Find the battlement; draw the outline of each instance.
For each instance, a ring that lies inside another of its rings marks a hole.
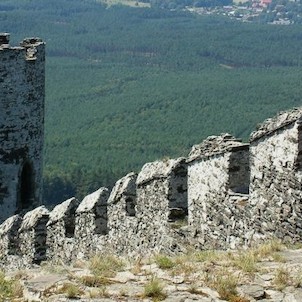
[[[249,245],[254,241],[277,237],[292,243],[302,240],[302,107],[285,112],[263,122],[251,135],[249,144],[244,143],[229,134],[209,137],[199,144],[194,146],[187,158],[167,159],[145,164],[138,174],[132,172],[117,181],[112,191],[103,187],[84,198],[81,202],[73,197],[59,204],[51,212],[41,204],[45,78],[45,45],[40,38],[25,38],[17,48],[9,46],[9,33],[1,33],[0,41],[0,222],[0,263],[5,268],[38,264],[45,260],[66,262],[85,257],[97,252],[133,255],[145,255],[156,252],[176,253],[191,247],[202,249],[222,248],[226,249]]]
[[[8,33],[0,33],[0,47],[3,48],[8,48],[9,46],[10,34]]]
[[[38,207],[24,216],[16,215],[6,220],[0,227],[0,252],[3,263],[10,263],[21,267],[46,260],[55,261],[59,259],[67,262],[99,252],[133,255],[144,255],[156,252],[176,253],[192,246],[201,249],[221,248],[226,249],[249,245],[253,242],[273,237],[277,237],[292,243],[302,240],[301,171],[295,166],[300,155],[301,125],[302,107],[284,112],[271,119],[266,120],[258,130],[252,133],[251,145],[245,144],[228,134],[209,137],[200,144],[193,147],[187,158],[169,159],[145,164],[138,174],[130,173],[118,181],[111,192],[106,188],[102,188],[87,196],[80,202],[74,198],[69,199],[58,205],[50,212],[44,207]]]

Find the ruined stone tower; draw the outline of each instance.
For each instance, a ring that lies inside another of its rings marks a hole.
[[[9,46],[9,34],[0,34],[0,89],[1,93],[0,100],[0,222],[15,213],[35,206],[41,203],[42,193],[42,167],[43,137],[45,85],[45,46],[41,39],[35,38],[24,39],[17,48]]]

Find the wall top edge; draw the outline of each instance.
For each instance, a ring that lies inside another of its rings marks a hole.
[[[45,45],[45,41],[44,43],[41,38],[37,37],[29,37],[24,39],[20,42],[20,46],[12,46],[9,44],[10,38],[10,34],[8,33],[0,33],[0,50],[22,50],[30,48],[34,48],[39,46],[41,45]]]
[[[198,145],[194,145],[191,150],[187,159],[187,163],[191,163],[195,161],[195,160],[206,159],[210,157],[215,156],[226,153],[226,152],[244,150],[249,148],[249,143],[242,143],[241,140],[236,138],[228,133],[225,133],[218,136],[210,136]]]
[[[274,117],[266,119],[263,123],[259,124],[254,132],[252,132],[250,138],[250,142],[253,142],[266,136],[270,136],[274,132],[286,127],[297,122],[300,123],[302,122],[302,107],[298,107],[290,110],[281,112]]]

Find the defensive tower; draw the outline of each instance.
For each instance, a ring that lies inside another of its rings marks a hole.
[[[5,33],[0,33],[0,89],[1,93],[0,98],[0,222],[17,212],[32,208],[41,203],[42,193],[42,178],[44,126],[45,73],[45,45],[40,38],[28,38],[23,40],[18,47],[11,47],[9,44],[9,34]]]

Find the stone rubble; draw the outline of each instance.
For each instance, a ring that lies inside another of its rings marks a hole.
[[[158,279],[166,296],[162,301],[171,302],[197,301],[206,302],[224,302],[217,289],[206,285],[204,274],[210,262],[191,262],[190,257],[182,263],[183,268],[193,266],[193,271],[179,271],[176,276],[172,269],[164,269],[159,267],[152,258],[144,259],[139,269],[135,263],[129,264],[121,271],[117,272],[114,277],[109,278],[110,282],[100,286],[86,286],[81,283],[81,278],[88,276],[93,276],[86,267],[76,268],[69,266],[58,266],[52,267],[48,265],[33,269],[27,270],[25,275],[21,279],[23,290],[24,301],[33,302],[52,302],[75,301],[75,298],[68,298],[68,293],[59,291],[65,283],[73,284],[81,291],[76,300],[85,302],[92,301],[98,302],[109,301],[127,301],[131,302],[140,301],[154,301],[153,298],[143,297],[146,284],[154,277]],[[284,258],[281,263],[266,259],[260,260],[259,267],[255,272],[247,273],[243,271],[237,271],[229,265],[225,267],[225,279],[229,278],[228,274],[238,275],[236,290],[238,299],[233,301],[254,302],[301,302],[302,294],[301,284],[294,285],[297,281],[301,282],[301,275],[294,275],[302,270],[301,262],[302,250],[286,249],[277,253]],[[277,273],[281,269],[290,273],[285,280],[281,290],[275,282]],[[223,267],[223,260],[216,260],[211,267],[214,273]],[[267,279],[267,283],[261,283],[262,278]],[[265,274],[271,276],[270,278],[265,278]],[[91,293],[95,292],[95,298]]]

